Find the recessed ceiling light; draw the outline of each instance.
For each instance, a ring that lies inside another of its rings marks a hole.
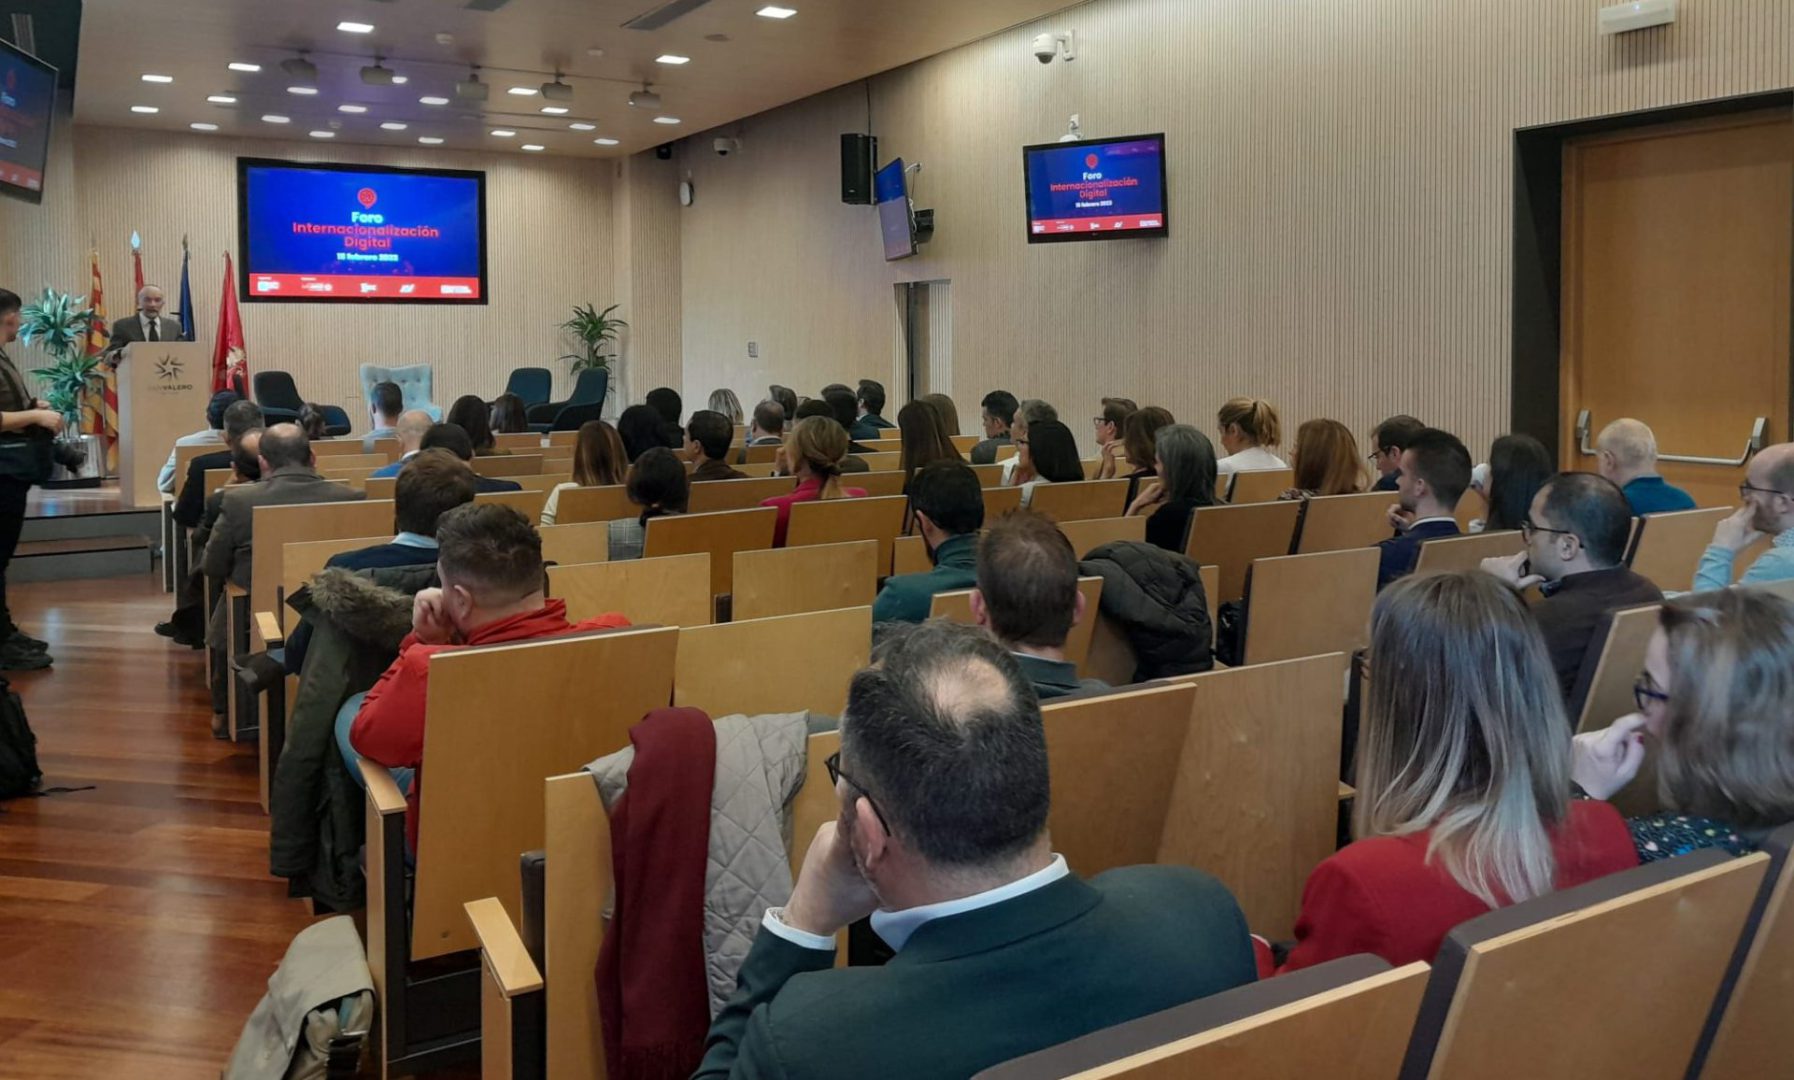
[[[781,20],[790,18],[797,13],[795,9],[773,5],[769,5],[758,10],[756,14],[762,17]]]
[[[539,152],[545,149],[544,145],[536,144],[524,144],[520,147],[523,151],[534,152]]]
[[[142,74],[141,80],[148,83],[167,84],[175,82],[173,76],[161,74]]]
[[[230,62],[227,66],[229,70],[247,73],[259,73],[262,69],[261,65],[255,63],[243,62]]]
[[[287,87],[287,91],[291,94],[303,96],[314,96],[319,92],[316,87],[297,85]]]
[[[408,77],[403,75],[394,75],[392,79],[392,85],[404,85],[408,83]]]
[[[277,114],[266,114],[261,117],[262,121],[272,124],[286,124],[290,122],[290,118],[286,116]]]
[[[504,138],[513,137],[517,134],[513,129],[493,129],[488,133],[495,137],[499,137]]]
[[[570,130],[581,131],[590,131],[595,130],[596,125],[590,123],[580,122],[574,122],[569,124]]]
[[[664,116],[654,118],[654,123],[665,125],[676,125],[681,123],[681,119],[676,117]]]
[[[533,96],[539,94],[539,89],[535,87],[527,87],[516,86],[509,88],[508,93],[517,96]]]
[[[690,57],[674,54],[664,54],[656,58],[657,63],[673,66],[683,65],[690,62]]]
[[[439,145],[444,141],[441,137],[427,136],[421,136],[417,139],[420,144],[431,145]]]
[[[570,111],[567,107],[555,106],[543,106],[540,111],[545,114],[554,115],[565,115]]]
[[[130,107],[133,113],[144,114],[155,114],[159,112],[159,108],[154,106],[138,105],[134,105]]]
[[[445,97],[427,95],[419,98],[419,103],[428,106],[443,106],[449,104],[449,99]]]
[[[390,121],[381,123],[380,127],[385,130],[392,131],[400,131],[407,130],[408,125],[402,122]]]
[[[340,21],[336,27],[339,31],[358,34],[365,34],[372,33],[375,29],[374,25],[365,23],[350,21]]]
[[[202,122],[194,122],[189,125],[191,129],[204,132],[212,132],[218,130],[218,125],[212,123]]]
[[[603,137],[594,139],[595,145],[608,146],[612,146],[619,145],[619,140],[613,138]]]
[[[363,114],[368,111],[366,106],[355,104],[343,104],[338,106],[338,111],[347,114]]]
[[[206,100],[209,103],[220,105],[234,105],[238,103],[238,99],[230,95],[219,94],[208,96]]]
[[[334,138],[336,133],[329,130],[314,130],[309,133],[312,138],[327,139]]]

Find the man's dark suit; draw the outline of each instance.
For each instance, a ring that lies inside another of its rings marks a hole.
[[[148,341],[140,315],[135,312],[133,314],[114,321],[110,330],[110,341],[113,346],[121,346],[131,343]],[[178,320],[169,316],[164,315],[158,318],[158,332],[160,341],[181,341],[181,327]]]
[[[1379,591],[1396,580],[1412,572],[1416,564],[1421,545],[1426,541],[1460,535],[1457,522],[1441,520],[1418,524],[1403,533],[1382,542],[1378,545],[1381,551],[1378,584]]]
[[[172,516],[176,522],[190,529],[197,528],[205,507],[205,474],[207,470],[232,468],[232,452],[227,449],[194,456],[189,462],[186,475],[178,492],[172,512]]]
[[[231,488],[225,493],[220,516],[205,547],[204,568],[207,576],[248,588],[251,584],[253,511],[254,507],[363,500],[366,493],[324,479],[311,469],[295,467],[272,475],[259,482]]]
[[[476,475],[474,479],[476,493],[514,492],[522,490],[521,484],[517,481]]]
[[[1244,918],[1229,892],[1211,876],[1186,867],[1146,866],[1113,870],[1087,882],[1071,875],[1009,901],[924,923],[884,967],[833,968],[833,952],[802,948],[762,928],[740,971],[738,991],[711,1027],[706,1056],[693,1079],[784,1077],[962,1078],[1006,1060],[1255,980],[1255,964]]]

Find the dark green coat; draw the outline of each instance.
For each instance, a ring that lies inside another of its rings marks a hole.
[[[973,588],[976,583],[976,535],[949,536],[936,550],[936,566],[928,572],[891,576],[873,604],[874,622],[922,622],[928,619],[933,596],[938,593]]]
[[[1244,917],[1226,888],[1210,876],[1188,867],[1136,866],[1111,871],[1086,882],[1073,875],[991,907],[925,922],[885,967],[833,968],[833,952],[804,949],[762,928],[741,970],[737,993],[711,1027],[706,1056],[694,1078],[964,1078],[997,1063],[1255,980],[1255,965]]]

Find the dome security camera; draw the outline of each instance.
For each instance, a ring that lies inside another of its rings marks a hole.
[[[713,150],[720,157],[727,157],[741,150],[741,140],[727,137],[718,137],[713,140]]]
[[[1043,33],[1034,37],[1032,43],[1032,50],[1036,59],[1043,65],[1050,64],[1057,54],[1057,43],[1053,35],[1049,33]]]

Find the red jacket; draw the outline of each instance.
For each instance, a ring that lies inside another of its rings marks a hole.
[[[420,642],[414,633],[406,635],[396,659],[368,692],[351,726],[350,743],[362,757],[389,768],[408,767],[416,770],[407,798],[407,837],[413,853],[417,846],[428,668],[430,658],[439,653],[469,647],[550,637],[569,633],[630,626],[628,619],[618,613],[607,613],[572,625],[567,622],[565,602],[552,598],[540,609],[489,623],[476,629],[465,643],[436,645]]]
[[[791,494],[766,498],[760,505],[764,507],[776,507],[778,512],[773,545],[776,549],[785,546],[791,506],[797,502],[817,501],[822,487],[822,479],[813,475],[800,483]],[[845,496],[852,498],[863,498],[868,494],[864,489],[845,487],[841,489]]]
[[[1491,909],[1457,884],[1438,863],[1425,862],[1429,833],[1399,837],[1376,837],[1352,843],[1320,864],[1309,876],[1295,933],[1297,942],[1281,971],[1290,971],[1361,952],[1376,955],[1398,967],[1417,960],[1432,962],[1445,937],[1454,927]],[[1574,800],[1568,819],[1555,835],[1556,888],[1568,888],[1639,864],[1625,819],[1606,801]]]

